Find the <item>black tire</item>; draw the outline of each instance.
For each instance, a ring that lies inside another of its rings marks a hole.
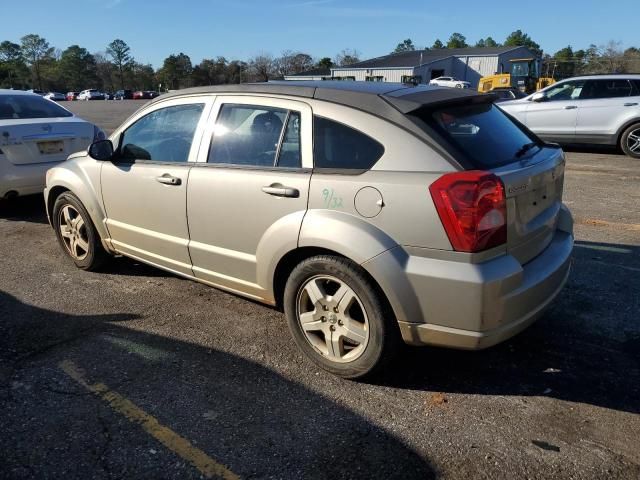
[[[303,261],[294,268],[286,283],[283,302],[285,313],[291,333],[296,343],[306,356],[319,366],[337,376],[352,379],[376,376],[392,360],[401,344],[400,332],[394,316],[376,285],[372,282],[361,267],[345,258],[327,255],[312,257]],[[368,340],[357,358],[343,363],[332,360],[313,345],[304,332],[298,316],[298,304],[305,286],[312,278],[329,276],[339,280],[351,289],[359,301],[356,305],[358,309],[363,308],[368,322]]]
[[[640,121],[628,127],[623,133],[620,139],[620,146],[623,152],[628,156],[633,158],[640,159]],[[633,136],[637,137],[637,140],[634,140]]]
[[[65,192],[58,196],[54,204],[52,215],[52,221],[56,236],[61,247],[68,257],[72,259],[77,267],[84,270],[91,271],[97,270],[105,264],[110,257],[103,247],[98,233],[87,211],[80,200],[72,192]],[[68,244],[63,237],[61,224],[63,220],[63,209],[68,206],[72,207],[78,214],[82,218],[83,224],[80,228],[82,234],[86,239],[87,247],[86,254],[80,258],[73,255]]]

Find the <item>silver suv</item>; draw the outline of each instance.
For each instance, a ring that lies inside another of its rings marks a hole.
[[[127,256],[175,273],[283,309],[296,344],[317,364],[336,375],[352,378],[374,373],[390,359],[400,343],[472,349],[486,348],[512,336],[533,322],[558,293],[568,277],[573,240],[571,215],[562,202],[565,159],[561,149],[543,143],[492,104],[492,97],[468,90],[349,82],[284,82],[189,89],[162,96],[144,106],[104,141],[98,142],[47,173],[46,208],[61,247],[80,269],[97,269],[111,254]]]
[[[571,78],[554,84],[522,99],[499,103],[500,108],[519,120],[540,137],[548,141],[569,144],[595,144],[619,146],[629,157],[640,158],[640,75],[601,75]]]

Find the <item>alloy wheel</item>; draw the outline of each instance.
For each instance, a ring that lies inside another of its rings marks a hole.
[[[313,277],[305,282],[298,292],[296,304],[296,314],[302,330],[308,342],[325,357],[333,362],[344,363],[354,361],[362,355],[366,348],[369,340],[369,321],[362,302],[355,292],[343,281],[333,276],[327,275]]]
[[[629,150],[635,154],[640,154],[640,127],[630,132],[627,137],[627,146]]]
[[[69,254],[76,260],[83,260],[89,254],[89,243],[86,225],[82,217],[76,208],[69,204],[65,204],[60,210],[59,217],[59,230],[64,244]]]

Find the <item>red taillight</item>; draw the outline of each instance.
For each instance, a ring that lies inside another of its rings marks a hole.
[[[506,243],[507,234],[506,227],[506,202],[503,184],[496,175],[482,171],[466,171],[447,174],[435,181],[429,188],[430,192],[443,225],[452,245],[455,250],[465,252],[479,252]]]

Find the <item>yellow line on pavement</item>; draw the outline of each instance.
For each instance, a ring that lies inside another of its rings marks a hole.
[[[69,360],[65,360],[58,365],[65,373],[86,389],[106,401],[111,408],[125,416],[131,422],[139,425],[148,433],[170,450],[190,463],[208,478],[216,476],[228,480],[236,480],[241,478],[221,464],[214,460],[201,450],[193,446],[190,442],[167,427],[159,423],[157,419],[144,411],[132,402],[118,393],[111,390],[103,383],[92,384],[88,383],[82,370]]]

